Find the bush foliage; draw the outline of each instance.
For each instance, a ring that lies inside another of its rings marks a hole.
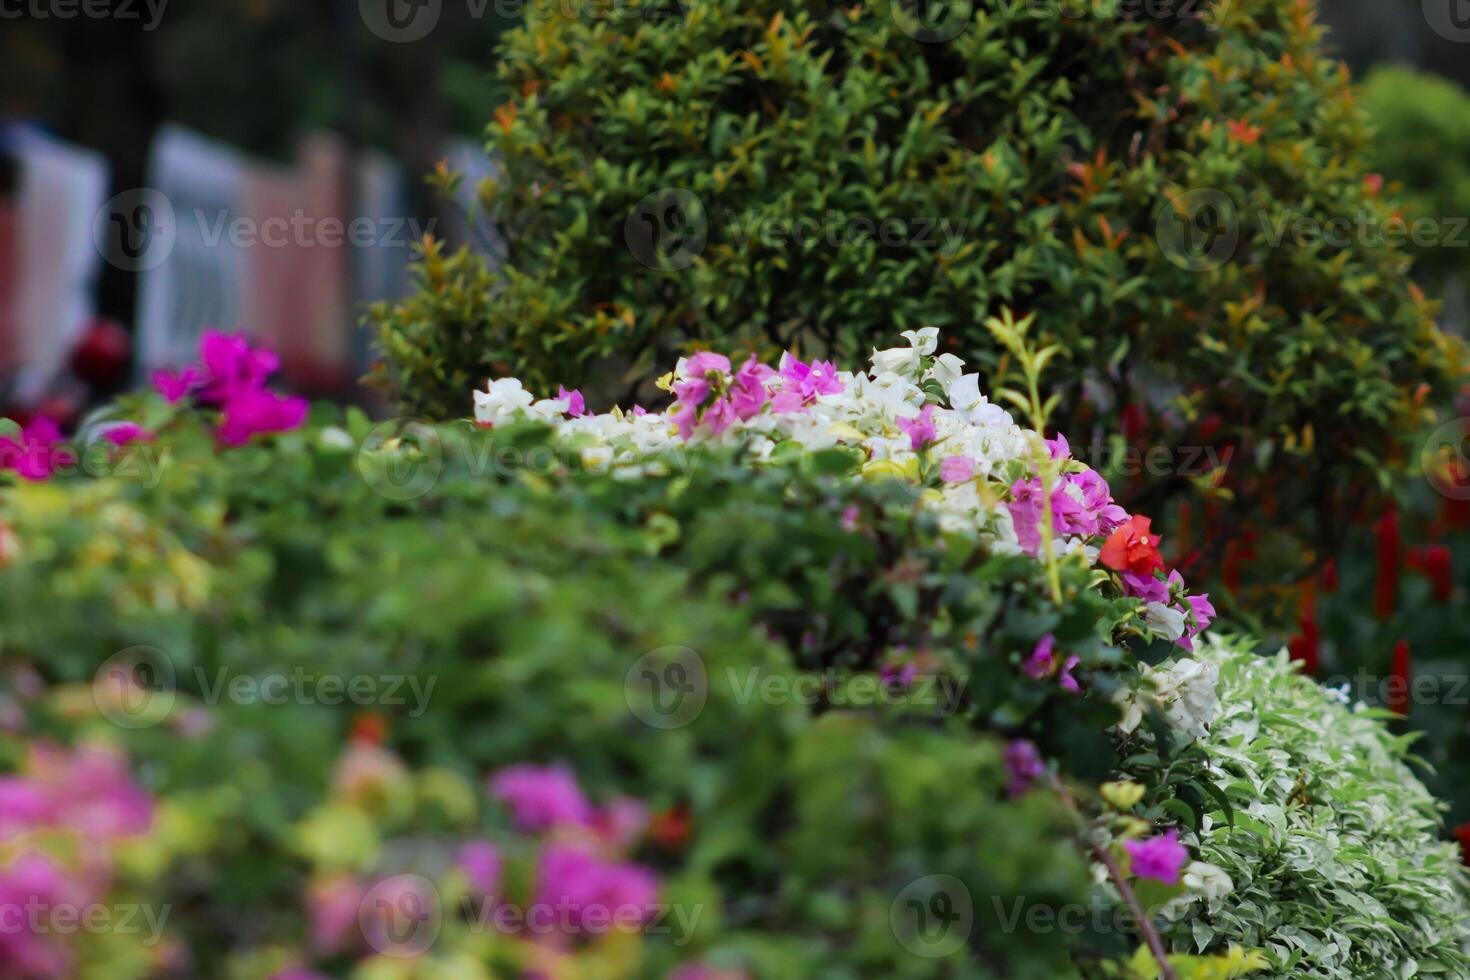
[[[482,195],[509,240],[503,266],[429,247],[418,295],[376,315],[387,375],[408,407],[440,419],[468,412],[466,391],[512,369],[534,387],[582,382],[619,395],[650,366],[696,337],[728,350],[795,347],[804,355],[861,353],[894,328],[936,325],[993,381],[1005,359],[982,322],[1004,304],[1029,312],[1070,353],[1057,425],[1105,476],[1136,476],[1123,503],[1153,513],[1170,497],[1209,497],[1214,536],[1174,544],[1213,557],[1244,528],[1271,531],[1251,572],[1266,579],[1301,569],[1304,539],[1333,538],[1343,508],[1399,456],[1400,434],[1424,412],[1420,383],[1441,388],[1450,372],[1449,346],[1406,277],[1407,255],[1356,236],[1342,247],[1297,231],[1363,215],[1382,220],[1393,210],[1355,167],[1367,135],[1343,68],[1323,55],[1311,3],[1247,0],[1136,18],[1109,5],[1051,5],[985,0],[947,41],[913,19],[913,9],[885,1],[848,8],[806,3],[711,0],[656,16],[588,18],[539,11],[505,40],[500,75],[517,95],[495,111],[488,138],[505,171]],[[1156,446],[1164,469],[1144,480],[1132,452]],[[904,233],[878,234],[883,219],[899,219]]]

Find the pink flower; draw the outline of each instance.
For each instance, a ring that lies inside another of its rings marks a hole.
[[[594,817],[593,809],[583,795],[572,772],[564,766],[539,767],[532,765],[516,765],[500,771],[491,780],[490,793],[509,807],[513,819],[522,830],[539,831],[561,826],[591,826]]]
[[[937,436],[937,430],[933,421],[935,409],[934,405],[926,405],[918,416],[911,419],[901,417],[897,419],[897,426],[909,436],[911,448],[916,451],[933,442]]]
[[[243,333],[227,334],[211,330],[204,333],[200,342],[200,357],[206,376],[205,386],[198,396],[204,404],[223,404],[239,391],[252,391],[262,388],[269,377],[280,368],[279,358],[269,350],[253,348]]]
[[[649,825],[650,817],[647,806],[638,800],[627,797],[617,797],[595,814],[594,823],[599,837],[609,845],[619,850],[626,850],[639,840]]]
[[[340,874],[315,881],[308,886],[306,899],[311,949],[323,954],[333,953],[347,946],[355,937],[358,925],[358,914],[367,892],[363,883],[351,875]]]
[[[197,387],[206,381],[205,373],[198,368],[191,366],[180,371],[158,370],[152,374],[151,379],[154,389],[170,404],[177,403]]]
[[[1023,662],[1023,672],[1032,679],[1039,679],[1049,676],[1055,668],[1055,659],[1054,652],[1055,640],[1053,635],[1048,633],[1039,640],[1030,656]]]
[[[251,389],[239,388],[229,394],[223,404],[223,419],[217,434],[224,444],[234,446],[244,445],[255,435],[287,431],[299,427],[307,417],[308,405],[304,399],[279,395],[264,389]]]
[[[1131,860],[1132,874],[1137,877],[1155,880],[1167,885],[1174,885],[1178,883],[1181,870],[1189,858],[1188,850],[1178,842],[1177,831],[1169,830],[1163,834],[1140,841],[1125,841],[1124,846]]]
[[[566,400],[568,404],[567,414],[574,418],[582,417],[587,414],[584,396],[578,389],[568,389],[558,385],[557,400]]]
[[[1065,662],[1058,676],[1058,684],[1064,690],[1072,694],[1079,694],[1081,690],[1080,685],[1073,675],[1073,671],[1080,663],[1080,657],[1072,654]]]
[[[1015,797],[1022,795],[1028,791],[1037,779],[1045,773],[1045,765],[1036,746],[1028,740],[1014,740],[1008,743],[1003,753],[1003,760],[1009,774],[1007,791],[1010,796]]]
[[[735,376],[730,396],[730,404],[734,415],[743,421],[751,418],[760,413],[769,399],[766,387],[767,380],[776,374],[772,369],[761,363],[752,355]]]
[[[658,894],[658,882],[653,872],[639,865],[609,862],[579,847],[553,843],[543,850],[538,861],[536,875],[536,903],[543,908],[565,910],[566,920],[574,930],[596,932],[612,929],[634,929],[644,924],[654,912]]]
[[[1185,599],[1193,621],[1186,623],[1186,633],[1175,641],[1190,652],[1194,649],[1194,639],[1209,626],[1218,613],[1210,601],[1208,595],[1189,595]]]
[[[481,895],[488,896],[494,895],[498,890],[501,874],[501,862],[499,853],[493,844],[483,841],[472,841],[464,844],[458,851],[456,863],[468,878],[471,890]]]
[[[136,423],[129,421],[124,421],[111,426],[103,432],[102,437],[118,446],[124,446],[134,442],[152,442],[155,437],[153,433],[145,429]]]
[[[47,480],[57,468],[69,464],[75,457],[62,446],[62,435],[59,425],[51,418],[39,416],[22,428],[19,439],[0,437],[0,470],[12,470],[25,480],[39,482]]]
[[[727,357],[711,352],[698,352],[686,360],[682,377],[689,379],[704,379],[709,373],[717,373],[723,375],[729,375],[731,368],[731,363]]]
[[[1167,603],[1169,598],[1169,583],[1159,578],[1153,572],[1143,575],[1138,575],[1125,570],[1121,575],[1126,595],[1140,599],[1145,602]]]
[[[32,932],[33,925],[25,909],[38,906],[44,909],[81,908],[93,901],[80,884],[68,878],[62,868],[51,859],[37,854],[25,854],[0,870],[0,910],[12,910],[0,924],[0,975],[35,980],[59,980],[73,975],[71,953],[44,927],[45,919],[41,919],[42,932]]]
[[[976,471],[976,465],[974,460],[968,457],[957,455],[953,455],[945,458],[941,464],[940,475],[942,480],[947,483],[963,483],[973,479]]]
[[[781,359],[780,375],[784,381],[782,392],[796,407],[813,403],[820,395],[839,394],[845,390],[845,385],[837,376],[835,365],[831,361],[806,364],[787,352]]]

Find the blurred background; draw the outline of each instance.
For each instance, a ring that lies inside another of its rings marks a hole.
[[[500,98],[493,75],[495,41],[531,0],[57,0],[0,0],[0,411],[20,418],[37,411],[66,422],[95,401],[139,382],[157,367],[187,360],[204,328],[243,329],[281,352],[288,384],[311,395],[353,400],[370,355],[358,323],[364,303],[404,293],[415,241],[428,234],[494,254],[495,234],[463,201],[444,201],[423,180],[442,160],[472,178],[494,170],[478,135]],[[1332,0],[1321,7],[1335,46],[1361,80],[1383,66],[1401,65],[1470,86],[1470,4],[1460,0]],[[1433,173],[1393,174],[1434,192],[1447,182],[1446,166],[1470,173],[1470,144],[1459,161],[1410,135],[1393,143],[1401,169],[1433,167]],[[1446,317],[1463,320],[1462,253],[1421,262],[1427,288],[1446,301]],[[1389,72],[1377,86],[1377,102],[1424,107],[1422,79]],[[1470,212],[1452,198],[1425,203],[1438,216]]]

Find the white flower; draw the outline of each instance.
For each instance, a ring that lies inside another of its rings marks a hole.
[[[1159,602],[1148,602],[1145,608],[1145,616],[1148,622],[1169,639],[1174,640],[1183,636],[1186,624],[1184,614],[1177,609]]]
[[[1211,903],[1216,902],[1234,892],[1234,882],[1223,869],[1207,862],[1193,861],[1184,869],[1183,882],[1190,892]]]
[[[1150,671],[1148,676],[1157,692],[1157,696],[1171,724],[1195,738],[1200,738],[1207,734],[1218,710],[1218,665],[1194,660],[1180,660],[1167,667],[1163,667]]]
[[[937,348],[939,331],[938,327],[927,327],[916,330],[904,331],[899,335],[910,341],[911,345],[919,355],[926,356],[934,353]]]
[[[490,382],[488,390],[474,392],[476,420],[481,423],[498,424],[515,419],[519,413],[530,407],[535,399],[525,389],[518,378],[506,378]]]
[[[963,375],[964,361],[954,355],[946,353],[938,356],[926,377],[936,380],[945,391],[948,397],[953,386],[960,380]]]

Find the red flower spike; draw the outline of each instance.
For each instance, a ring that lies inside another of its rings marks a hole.
[[[1439,544],[1410,549],[1407,556],[1407,563],[1409,567],[1425,575],[1430,580],[1434,602],[1445,603],[1452,599],[1454,585],[1451,552],[1447,546]]]
[[[1456,828],[1453,833],[1461,848],[1462,863],[1470,867],[1470,821]]]
[[[1405,716],[1409,713],[1410,701],[1409,695],[1412,677],[1411,651],[1407,641],[1401,640],[1395,645],[1391,666],[1385,707],[1397,714]]]
[[[1386,619],[1393,615],[1396,607],[1399,586],[1401,555],[1402,549],[1397,511],[1391,506],[1374,525],[1377,542],[1378,572],[1375,591],[1375,613],[1379,619]]]

